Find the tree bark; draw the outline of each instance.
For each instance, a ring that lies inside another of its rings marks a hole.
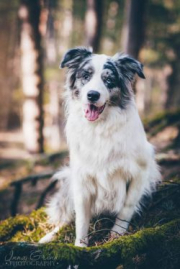
[[[175,108],[176,110],[179,106],[180,102],[180,89],[179,91],[180,79],[179,73],[180,67],[180,52],[179,47],[180,49],[179,33],[172,35],[170,41],[168,42],[172,44],[172,48],[174,52],[175,56],[175,59],[171,62],[172,74],[169,76],[168,81],[168,86],[167,97],[165,105],[165,109],[170,109]]]
[[[102,26],[103,8],[103,1],[101,0],[87,0],[87,9],[85,17],[85,32],[86,38],[85,42],[86,46],[91,46],[95,52],[99,52],[98,51],[100,47],[100,42]]]
[[[45,50],[46,62],[48,65],[52,65],[56,62],[57,56],[56,41],[54,24],[55,16],[55,11],[58,7],[57,6],[57,0],[52,0],[54,1],[48,0],[44,0],[44,4],[43,9],[45,14],[47,14],[44,18],[45,29],[44,33],[45,39]]]
[[[19,12],[19,16],[21,23],[21,57],[22,75],[22,79],[23,91],[25,98],[23,106],[23,124],[24,140],[26,149],[31,153],[39,153],[43,152],[43,67],[42,58],[41,35],[39,30],[40,10],[40,4],[38,0],[21,0],[21,4]]]
[[[143,43],[144,39],[144,27],[145,11],[145,7],[147,3],[147,1],[143,0],[127,0],[125,6],[125,22],[123,27],[122,42],[123,51],[128,54],[134,57],[134,58],[138,58],[139,52]]]
[[[16,17],[17,11],[17,3],[11,0],[9,1],[0,1],[0,30],[1,28],[0,35],[0,44],[1,48],[0,57],[0,92],[1,96],[0,101],[0,130],[4,130],[4,131],[9,129],[18,128],[20,124],[20,120],[17,105],[14,99],[15,92],[18,87],[19,80],[19,76],[18,45],[18,30]]]

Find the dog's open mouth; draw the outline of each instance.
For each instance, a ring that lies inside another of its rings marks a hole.
[[[89,104],[86,106],[84,112],[85,110],[85,116],[87,119],[87,120],[91,121],[95,121],[103,111],[105,107],[106,103],[103,106],[99,107],[96,106],[92,104]]]

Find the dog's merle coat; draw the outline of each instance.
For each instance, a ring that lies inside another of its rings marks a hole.
[[[67,115],[66,134],[70,152],[70,165],[55,175],[59,180],[60,186],[59,190],[51,200],[47,208],[50,222],[55,224],[56,228],[39,241],[44,242],[51,241],[60,227],[69,223],[75,218],[76,224],[76,240],[75,244],[78,246],[86,246],[88,243],[88,233],[89,223],[92,216],[108,211],[117,215],[116,221],[112,230],[115,234],[123,234],[128,227],[128,223],[131,219],[133,215],[140,207],[141,198],[146,194],[150,194],[160,179],[160,174],[154,158],[154,151],[152,145],[147,141],[143,127],[136,108],[131,84],[136,73],[140,78],[145,78],[142,69],[142,64],[127,55],[117,54],[112,57],[94,54],[89,50],[85,48],[75,48],[67,52],[61,64],[62,68],[67,67],[66,105]]]

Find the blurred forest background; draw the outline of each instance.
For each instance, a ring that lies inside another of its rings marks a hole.
[[[112,55],[119,51],[127,53],[140,60],[144,65],[145,80],[137,80],[135,87],[137,107],[152,141],[157,147],[159,153],[167,154],[173,164],[179,166],[180,126],[179,119],[180,87],[180,1],[170,0],[74,0],[12,0],[6,1],[0,0],[0,130],[0,218],[4,219],[10,215],[14,215],[18,212],[23,213],[29,213],[33,208],[42,206],[46,197],[52,190],[54,186],[48,179],[60,165],[68,162],[64,132],[65,121],[63,111],[63,101],[62,94],[64,90],[65,72],[58,68],[63,54],[70,48],[77,46],[92,46],[95,52]],[[167,147],[173,139],[175,146],[173,150]],[[18,203],[21,199],[27,203]],[[177,175],[177,169],[172,172]],[[154,120],[149,122],[146,118]]]

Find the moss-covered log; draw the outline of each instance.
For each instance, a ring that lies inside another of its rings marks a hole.
[[[68,264],[75,265],[79,265],[79,269],[83,268],[154,268],[162,269],[179,268],[180,264],[180,218],[158,227],[144,229],[134,234],[120,237],[120,238],[113,241],[97,247],[82,248],[75,247],[71,244],[51,243],[41,245],[39,244],[30,244],[25,242],[13,243],[11,242],[2,244],[0,247],[0,259],[2,268],[9,268],[9,266],[20,268],[67,268]]]

